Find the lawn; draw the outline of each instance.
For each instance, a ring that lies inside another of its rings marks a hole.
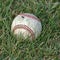
[[[0,0],[0,60],[60,60],[60,2],[57,1],[59,0]],[[11,32],[11,25],[14,18],[19,14],[21,13],[31,13],[35,15],[41,20],[42,26],[42,31],[40,36],[35,40],[30,41],[29,39],[23,40],[21,39],[23,38],[17,39]]]

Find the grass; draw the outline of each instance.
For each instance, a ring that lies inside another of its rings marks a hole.
[[[60,60],[60,2],[59,4],[58,0],[48,0],[50,1],[46,0],[0,0],[0,60]],[[13,19],[20,13],[32,13],[38,17],[40,19],[41,19],[43,30],[42,28],[42,32],[40,36],[35,40],[31,41],[28,39],[24,40],[20,39],[17,39],[12,35],[11,30],[11,26]]]

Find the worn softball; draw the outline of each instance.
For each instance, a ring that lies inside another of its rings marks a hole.
[[[19,36],[22,35],[24,39],[29,38],[32,40],[32,39],[36,39],[40,34],[42,29],[41,21],[34,15],[29,13],[21,13],[23,14],[18,14],[20,15],[16,16],[12,23],[11,28],[11,30],[14,34],[15,35]]]

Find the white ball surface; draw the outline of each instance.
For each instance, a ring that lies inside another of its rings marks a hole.
[[[19,36],[22,34],[24,38],[25,39],[29,37],[31,39],[35,39],[40,35],[42,28],[41,22],[40,21],[35,15],[27,13],[22,13],[24,14],[21,14],[15,17],[15,18],[12,23],[11,27],[11,31],[16,35]]]

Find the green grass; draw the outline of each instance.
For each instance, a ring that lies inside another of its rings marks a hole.
[[[0,60],[60,60],[60,2],[59,4],[58,0],[0,0]],[[11,30],[11,26],[13,19],[20,13],[33,13],[35,15],[40,19],[41,19],[42,25],[43,28],[40,36],[35,40],[31,41],[28,39],[24,40],[20,39],[17,39],[12,35]]]

